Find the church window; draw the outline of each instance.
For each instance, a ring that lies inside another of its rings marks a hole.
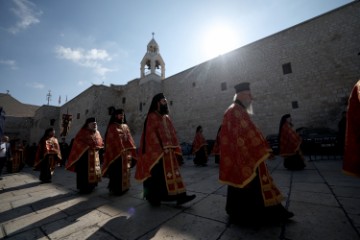
[[[89,111],[87,108],[85,111],[85,115],[87,115]]]
[[[142,103],[140,101],[139,109],[141,113],[142,111]]]
[[[151,69],[151,64],[150,60],[147,60],[146,63],[147,69]]]
[[[227,86],[226,82],[222,82],[221,85],[221,90],[223,91],[227,90]]]
[[[173,101],[170,101],[170,106],[174,105],[173,104]]]
[[[77,113],[77,119],[80,119],[80,113]]]
[[[287,63],[282,65],[283,73],[284,75],[292,73],[292,70],[291,63]]]
[[[122,99],[122,103],[125,104],[126,102],[126,97],[123,97]]]
[[[295,109],[299,108],[298,102],[297,101],[293,101],[292,104],[292,108]]]

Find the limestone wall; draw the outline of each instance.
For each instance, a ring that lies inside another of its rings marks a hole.
[[[87,118],[96,117],[98,125],[99,131],[103,134],[105,133],[106,127],[110,118],[108,111],[108,108],[112,106],[117,107],[120,105],[120,99],[121,92],[103,85],[93,85],[85,91],[73,99],[62,106],[58,118],[61,119],[63,114],[68,114],[72,115],[72,120],[68,136],[66,136],[66,141],[69,143],[73,137],[74,138],[76,134],[84,124]]]
[[[32,126],[30,130],[30,144],[35,143],[37,144],[40,140],[42,136],[43,136],[46,129],[50,127],[54,127],[57,137],[60,133],[60,129],[59,127],[60,121],[59,117],[60,107],[51,106],[45,105],[44,105],[40,107],[40,108],[36,110]],[[56,120],[52,123],[51,121],[52,119]]]
[[[242,81],[250,81],[254,102],[254,121],[265,135],[277,132],[281,115],[288,113],[292,114],[295,127],[325,126],[337,130],[337,124],[340,119],[341,113],[345,109],[348,96],[354,84],[360,77],[360,34],[356,34],[360,28],[360,2],[357,1],[335,10],[260,40],[171,76],[159,82],[152,80],[139,85],[141,79],[135,79],[124,85],[98,86],[94,85],[61,107],[59,120],[64,112],[73,114],[73,121],[67,140],[73,138],[88,117],[97,116],[100,133],[104,134],[110,117],[107,111],[109,106],[120,107],[125,110],[129,126],[138,145],[145,118],[153,96],[159,92],[164,92],[168,100],[170,113],[178,133],[179,141],[192,142],[197,125],[202,125],[206,139],[215,139],[224,112],[231,103],[235,92],[233,86]],[[290,73],[283,72],[291,69]]]
[[[359,49],[360,35],[355,33],[360,29],[360,3],[356,2],[263,39],[168,78],[163,83],[165,92],[168,96],[168,100],[173,101],[171,108],[173,118],[179,132],[179,139],[186,141],[192,141],[196,126],[203,125],[205,138],[214,139],[224,111],[231,102],[234,94],[233,86],[242,81],[250,81],[254,99],[254,120],[265,135],[277,132],[279,121],[282,115],[288,113],[292,114],[295,127],[325,126],[337,130],[337,124],[340,119],[341,113],[346,107],[347,99],[352,87],[360,77],[360,64]],[[284,74],[282,65],[290,63],[292,72],[288,74]],[[221,90],[222,83],[227,86],[226,90]]]

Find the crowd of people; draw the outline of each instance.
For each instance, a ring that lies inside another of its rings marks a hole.
[[[9,136],[3,135],[0,139],[1,148],[0,155],[0,177],[3,172],[12,173],[20,172],[25,165],[33,166],[36,153],[37,149],[37,144],[33,143],[32,145],[28,145],[26,141],[22,141],[21,139],[14,139],[10,140]]]
[[[119,196],[130,190],[131,169],[135,167],[134,178],[143,184],[143,197],[153,206],[159,206],[163,202],[172,201],[179,205],[192,201],[197,195],[188,195],[181,172],[182,152],[170,115],[166,97],[162,92],[153,97],[149,110],[144,122],[139,149],[137,149],[123,109],[113,109],[104,139],[98,130],[95,117],[88,118],[69,146],[64,139],[59,143],[56,137],[54,128],[47,128],[37,147],[33,145],[33,169],[40,172],[39,180],[43,183],[50,182],[56,166],[63,166],[76,174],[76,186],[81,194],[90,194],[104,177],[109,178],[108,187],[109,193]],[[253,99],[248,81],[235,85],[235,95],[233,101],[226,110],[216,136],[216,140],[210,154],[215,155],[215,163],[219,165],[219,182],[228,186],[225,210],[233,222],[254,223],[271,219],[286,220],[295,215],[289,211],[281,203],[284,198],[274,181],[267,167],[266,160],[274,158],[274,154],[262,133],[251,119]],[[344,139],[344,173],[360,177],[359,145],[360,125],[360,80],[354,87],[349,100],[348,110],[346,114],[346,127],[342,126],[346,132]],[[279,154],[283,159],[284,167],[290,170],[303,170],[306,166],[301,149],[302,139],[293,128],[291,114],[286,114],[281,117],[279,127]],[[1,140],[0,163],[0,173],[7,162],[12,161],[11,171],[19,171],[24,161],[21,146],[17,151],[11,150],[8,137],[4,136]],[[203,135],[203,129],[200,124],[196,129],[191,151],[196,166],[207,166],[209,153],[208,144]]]

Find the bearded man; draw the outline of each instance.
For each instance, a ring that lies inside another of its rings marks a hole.
[[[115,195],[121,195],[129,190],[130,186],[130,174],[131,163],[136,157],[136,146],[134,141],[129,127],[127,124],[125,113],[123,109],[118,109],[113,112],[105,134],[105,147],[104,162],[102,166],[102,176],[109,178],[108,188],[111,193]]]
[[[272,221],[275,217],[284,220],[293,216],[293,213],[287,211],[281,204],[283,196],[275,185],[266,165],[265,160],[271,156],[271,149],[262,134],[252,121],[249,115],[252,111],[252,96],[250,90],[250,84],[246,82],[235,86],[236,93],[233,102],[225,112],[220,131],[220,152],[219,179],[221,183],[228,185],[226,211],[229,216],[231,221],[243,223],[257,223],[269,217]]]
[[[152,206],[159,206],[162,201],[176,201],[178,206],[194,199],[196,195],[187,195],[185,185],[182,179],[178,162],[177,157],[182,155],[181,149],[177,138],[175,129],[171,120],[168,114],[169,112],[166,99],[162,92],[153,97],[145,122],[141,138],[139,159],[136,166],[135,180],[143,182],[144,192],[144,197]]]
[[[88,118],[83,126],[80,130],[75,137],[69,156],[68,161],[66,165],[66,169],[73,172],[76,172],[77,176],[77,188],[81,194],[86,194],[92,192],[97,185],[101,180],[101,171],[100,164],[99,151],[104,147],[103,140],[97,128],[96,118]]]

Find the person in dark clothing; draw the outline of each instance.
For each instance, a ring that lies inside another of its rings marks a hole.
[[[343,163],[343,167],[342,169],[345,174],[353,176],[360,178],[360,117],[360,79],[355,84],[349,96],[348,103],[346,121],[345,145]]]
[[[66,169],[76,173],[77,188],[81,194],[86,194],[91,193],[101,180],[101,171],[99,154],[99,150],[104,148],[103,140],[97,128],[96,118],[88,118],[83,126],[77,134],[74,139],[66,166]]]
[[[1,140],[0,143],[0,181],[1,179],[2,171],[4,167],[7,163],[9,161],[11,161],[12,157],[11,147],[9,141],[9,137],[7,136],[2,136],[0,140]]]
[[[57,139],[55,136],[55,132],[54,128],[49,128],[45,130],[44,135],[39,142],[36,154],[35,161],[33,168],[36,171],[40,171],[40,175],[39,178],[42,183],[47,183],[51,182],[52,176],[54,172],[56,166],[62,158],[59,144]]]
[[[109,176],[109,181],[108,188],[110,192],[115,195],[121,195],[125,192],[129,190],[130,186],[130,170],[133,159],[136,159],[136,146],[133,139],[129,128],[126,121],[125,113],[123,109],[118,109],[113,112],[109,123],[107,129],[105,136],[105,145],[104,162],[102,166],[102,177]]]
[[[192,200],[197,196],[193,195],[187,195],[185,185],[181,176],[177,155],[183,155],[177,138],[175,129],[170,118],[166,98],[161,92],[153,97],[148,114],[145,120],[140,145],[140,155],[136,167],[135,179],[139,181],[143,182],[144,192],[144,196],[151,205],[155,206],[159,206],[162,201],[176,201],[178,205],[183,204]]]
[[[224,184],[228,185],[227,197],[225,210],[233,222],[257,224],[264,220],[269,221],[277,219],[284,220],[291,218],[294,214],[286,210],[281,203],[283,197],[280,191],[275,185],[265,162],[265,160],[271,157],[272,151],[263,135],[252,121],[249,114],[252,114],[252,97],[249,84],[245,82],[235,86],[236,93],[233,102],[225,112],[220,131],[220,153],[219,176],[219,181]]]
[[[293,129],[292,119],[290,114],[286,114],[281,117],[279,128],[279,154],[283,157],[284,161],[284,167],[290,170],[300,170],[304,169],[305,165],[305,161],[301,149],[301,144],[302,140],[298,133]]]
[[[196,130],[195,136],[192,145],[192,154],[196,155],[195,156],[194,161],[193,159],[195,165],[198,166],[207,166],[208,157],[207,146],[208,145],[202,133],[202,126],[198,126]]]
[[[61,166],[65,166],[68,156],[69,152],[69,146],[66,142],[65,138],[62,138],[62,141],[60,143],[60,147],[62,156],[62,160],[60,164]]]

